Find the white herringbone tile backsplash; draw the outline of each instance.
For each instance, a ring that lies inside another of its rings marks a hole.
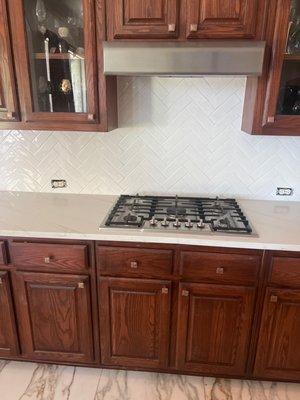
[[[247,135],[240,130],[245,89],[245,78],[119,78],[119,111],[120,129],[107,134],[62,132],[0,131],[0,189],[22,191],[51,191],[50,180],[54,178],[65,178],[69,187],[63,191],[75,193],[113,194],[143,192],[236,196],[251,198],[270,199],[275,198],[276,186],[293,187],[295,192],[293,200],[300,200],[300,137],[258,137]]]

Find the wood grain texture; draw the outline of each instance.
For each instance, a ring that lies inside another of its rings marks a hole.
[[[13,277],[14,289],[20,332],[22,355],[26,357],[47,361],[87,363],[92,362],[94,357],[93,350],[92,318],[89,277],[83,276],[14,272]]]
[[[0,272],[0,336],[0,357],[9,357],[18,355],[18,339],[17,335],[13,305],[10,287],[9,276],[9,272]]]
[[[300,257],[282,257],[274,255],[271,259],[271,266],[269,276],[269,283],[282,286],[296,287],[294,288],[300,287]]]
[[[109,365],[139,367],[163,368],[167,367],[168,362],[170,317],[170,300],[171,296],[170,285],[169,281],[155,281],[138,279],[112,278],[100,278],[99,284],[100,308],[101,343],[102,363]]]
[[[219,38],[224,39],[228,38],[249,39],[253,39],[256,34],[258,14],[258,0],[187,0],[186,36],[190,39],[205,38]]]
[[[173,268],[173,250],[149,249],[145,248],[141,249],[115,246],[114,247],[102,246],[97,246],[97,264],[101,275],[116,275],[132,277],[133,276],[161,278],[168,277],[172,274]],[[135,263],[133,268],[131,263]]]
[[[244,107],[242,129],[247,133],[254,134],[292,136],[296,136],[300,135],[300,117],[296,115],[277,115],[277,105],[280,88],[280,84],[287,36],[288,32],[291,0],[276,0],[274,6],[267,8],[266,17],[265,29],[261,31],[259,38],[267,42],[267,53],[263,73],[259,79],[253,78],[248,78],[246,88],[246,93]]]
[[[179,4],[178,0],[106,0],[107,10],[107,18],[108,40],[121,39],[170,39],[178,37],[179,11]]]
[[[179,309],[176,365],[179,370],[196,372],[206,374],[216,373],[230,375],[245,374],[253,315],[255,289],[243,287],[182,283],[179,287]]]
[[[26,270],[37,270],[51,272],[72,272],[79,273],[81,272],[86,273],[89,267],[88,254],[88,249],[86,245],[62,244],[34,243],[35,242],[12,242],[10,245],[10,250],[13,264],[19,269]],[[44,261],[48,258],[47,262]]]
[[[279,379],[300,380],[300,344],[299,340],[300,336],[300,291],[296,290],[267,288],[265,298],[262,322],[256,356],[254,372],[255,377],[262,377],[270,379]]]
[[[7,261],[7,256],[5,243],[4,241],[0,241],[0,265],[6,265],[8,260]]]
[[[0,121],[16,121],[19,119],[16,92],[14,70],[10,39],[6,4],[6,0],[1,0],[0,3]]]
[[[226,284],[249,285],[255,285],[256,283],[261,262],[261,256],[224,253],[186,251],[182,251],[180,258],[180,275],[185,279],[192,281]]]

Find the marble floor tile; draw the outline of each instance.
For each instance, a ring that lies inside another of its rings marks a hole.
[[[230,380],[187,376],[139,372],[68,367],[63,366],[1,361],[0,359],[0,400],[300,400],[300,385],[294,384],[251,381]]]

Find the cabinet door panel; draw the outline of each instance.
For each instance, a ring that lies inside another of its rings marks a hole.
[[[277,289],[267,288],[262,321],[255,365],[255,376],[274,379],[283,379],[300,380],[300,374],[300,290]]]
[[[254,297],[255,289],[242,287],[195,284],[180,284],[179,293],[179,314],[177,346],[177,368],[187,372],[237,374],[241,375],[245,372],[252,319]]]
[[[8,29],[8,25],[6,5],[6,0],[1,0],[0,3],[0,121],[16,121],[18,118],[17,111],[17,102],[15,88],[15,79],[13,69],[13,64],[10,43],[10,39]]]
[[[255,34],[258,4],[258,0],[187,0],[187,38],[254,38]]]
[[[89,278],[84,276],[61,275],[32,273],[22,273],[16,272],[14,276],[15,291],[23,354],[27,357],[39,360],[48,360],[62,362],[93,362],[93,345]]]
[[[107,0],[108,18],[108,34],[110,40],[116,39],[127,38],[174,38],[178,36],[178,13],[179,9],[177,0]]]
[[[161,281],[158,282],[146,280],[130,279],[100,278],[100,314],[101,336],[101,346],[102,362],[106,364],[124,366],[151,367],[166,367],[168,359],[169,338],[170,298],[170,283]]]
[[[0,357],[7,357],[17,355],[18,351],[18,343],[16,330],[14,313],[10,288],[8,272],[0,272],[0,337]]]

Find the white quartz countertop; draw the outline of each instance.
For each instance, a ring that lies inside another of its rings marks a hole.
[[[195,233],[166,232],[134,229],[99,228],[118,196],[102,195],[85,195],[17,192],[0,192],[0,236],[43,238],[55,239],[59,238],[116,241],[181,244],[212,246],[279,250],[300,251],[300,202],[288,202],[248,200],[239,199],[239,203],[258,236],[249,236],[226,234],[218,235]]]

